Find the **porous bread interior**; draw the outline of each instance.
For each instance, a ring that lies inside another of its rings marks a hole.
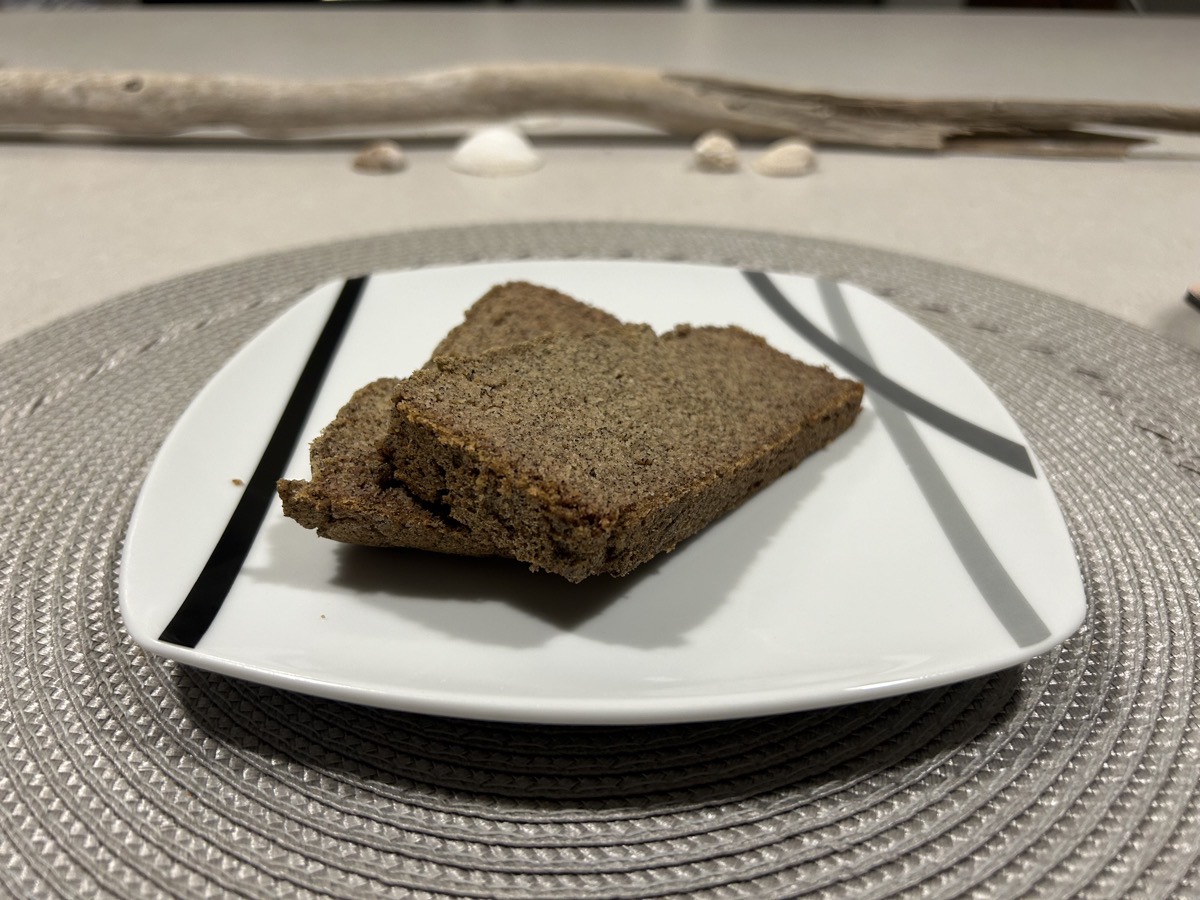
[[[467,358],[442,358],[397,386],[397,414],[387,450],[400,464],[396,474],[420,500],[446,506],[451,517],[507,554],[575,581],[600,573],[623,575],[704,527],[841,433],[855,420],[863,386],[792,359],[740,328],[681,327],[659,338],[648,326],[628,325],[580,335],[552,335]]]

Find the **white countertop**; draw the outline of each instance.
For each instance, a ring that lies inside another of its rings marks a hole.
[[[503,179],[477,179],[448,169],[449,140],[411,141],[407,171],[374,177],[351,170],[357,140],[274,144],[236,140],[161,144],[0,138],[0,341],[126,291],[183,273],[269,251],[397,230],[460,224],[571,219],[688,223],[757,229],[852,242],[937,260],[1031,285],[1089,305],[1200,349],[1200,313],[1183,303],[1183,293],[1200,275],[1200,137],[1169,136],[1125,161],[1075,160],[821,150],[819,171],[801,179],[766,179],[745,169],[734,175],[702,174],[691,169],[687,142],[602,132],[587,139],[540,138],[547,165],[535,174]],[[905,96],[956,96],[1149,101],[1200,106],[1200,18],[1039,14],[496,10],[446,11],[322,7],[302,10],[174,9],[0,14],[0,65],[238,73],[317,78],[398,74],[474,63],[572,60],[648,66],[810,88]],[[745,147],[742,158],[749,163],[759,148]]]

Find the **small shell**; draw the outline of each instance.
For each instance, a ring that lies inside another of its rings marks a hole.
[[[693,158],[696,169],[703,172],[728,173],[737,171],[740,166],[738,155],[738,145],[734,137],[725,131],[713,130],[701,135],[693,144]]]
[[[511,126],[491,126],[475,131],[460,142],[450,159],[450,168],[461,173],[484,177],[499,177],[521,175],[541,169],[544,161],[521,131]]]
[[[770,177],[796,177],[806,175],[816,167],[816,154],[809,143],[799,138],[787,138],[768,145],[755,162],[753,168],[758,174]]]
[[[355,170],[367,173],[388,173],[400,171],[407,166],[407,159],[402,149],[395,141],[387,140],[379,140],[368,145],[355,157],[353,165]]]

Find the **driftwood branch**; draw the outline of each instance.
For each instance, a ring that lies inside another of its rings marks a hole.
[[[591,65],[490,65],[398,77],[340,81],[291,81],[239,76],[0,69],[0,127],[46,131],[80,127],[116,135],[152,137],[181,135],[208,129],[234,129],[253,136],[278,138],[362,128],[389,129],[503,119],[535,114],[561,114],[632,122],[689,138],[712,128],[722,128],[746,140],[799,136],[818,144],[935,151],[960,141],[982,140],[993,148],[1007,140],[1032,145],[1049,141],[1078,141],[1080,147],[1123,145],[1133,142],[1078,130],[1107,126],[1200,133],[1200,109],[1147,104],[1002,100],[920,100],[840,95],[645,69]]]

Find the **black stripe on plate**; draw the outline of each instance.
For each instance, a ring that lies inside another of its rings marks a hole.
[[[763,300],[802,337],[861,381],[871,390],[951,437],[1004,464],[1035,478],[1036,472],[1029,452],[1023,445],[967,421],[907,389],[879,371],[872,364],[824,333],[792,304],[787,299],[767,275],[756,271],[743,271],[744,276]],[[817,278],[817,286],[824,300],[831,290],[837,291],[836,284]]]
[[[181,605],[160,636],[161,641],[194,649],[213,622],[235,581],[276,495],[276,485],[293,453],[318,392],[365,287],[367,279],[360,276],[346,281],[310,354],[255,470],[246,485],[238,504],[204,567]]]

